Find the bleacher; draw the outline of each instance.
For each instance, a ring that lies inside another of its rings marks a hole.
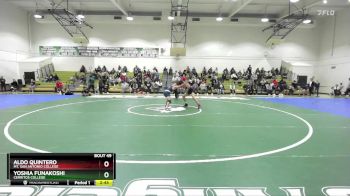
[[[37,81],[36,84],[35,92],[54,92],[55,88],[55,82],[49,82]],[[66,88],[68,84],[70,84],[70,80],[73,76],[79,72],[69,71],[57,71],[53,74],[57,74],[60,80],[64,85]],[[247,84],[247,80],[241,79],[237,81],[236,86],[236,93],[239,94],[243,94],[245,93],[243,87]],[[118,85],[110,85],[109,92],[112,93],[121,93],[121,84],[116,84]],[[73,92],[82,92],[83,88],[83,84],[76,84],[73,88],[71,84],[69,89]],[[229,94],[230,92],[230,84],[232,84],[232,80],[231,79],[229,80],[225,80],[224,82],[225,94]],[[22,89],[23,92],[29,92],[29,87],[28,85],[24,87]],[[133,77],[133,73],[128,71],[127,75],[129,78]],[[160,77],[162,82],[164,83],[163,73],[160,73]],[[98,80],[96,80],[95,83],[95,87],[98,87]],[[287,84],[290,85],[292,81],[286,80]],[[281,76],[277,76],[276,79],[279,80],[281,79]],[[219,74],[218,78],[221,78],[221,74]]]
[[[36,81],[36,85],[35,92],[54,92],[55,86],[55,82],[50,82]],[[57,75],[62,82],[65,86],[69,83],[70,78],[74,76],[76,72],[72,71],[57,71],[53,73]],[[29,86],[27,85],[21,89],[23,90],[21,91],[28,92],[29,90]]]

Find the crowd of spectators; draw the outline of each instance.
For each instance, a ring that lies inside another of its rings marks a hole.
[[[331,90],[330,95],[337,96],[345,95],[349,95],[350,93],[350,79],[349,77],[349,81],[346,88],[345,89],[343,83],[337,84],[336,85],[331,87]]]
[[[111,85],[115,86],[120,84],[122,93],[156,93],[161,91],[163,85],[161,79],[160,74],[157,68],[153,68],[152,71],[144,69],[142,70],[136,65],[132,71],[132,75],[128,74],[128,70],[126,66],[122,67],[120,66],[116,69],[109,70],[104,66],[101,68],[100,66],[92,71],[88,72],[83,64],[80,70],[75,76],[72,80],[78,81],[84,85],[84,94],[90,93],[90,92],[94,93],[98,92],[101,94],[108,93]]]
[[[4,92],[8,91],[12,92],[16,92],[20,90],[21,90],[21,86],[19,85],[17,80],[15,79],[10,83],[9,84],[9,90],[5,87],[7,86],[6,79],[2,76],[0,76],[0,92]]]
[[[108,93],[110,85],[116,85],[120,84],[122,93],[128,92],[133,93],[158,93],[164,88],[168,87],[172,84],[184,80],[188,80],[195,93],[208,94],[224,94],[228,92],[232,94],[237,94],[237,86],[242,86],[245,94],[262,94],[277,95],[281,94],[292,95],[296,93],[300,95],[307,95],[318,94],[320,85],[319,82],[313,80],[308,84],[301,85],[294,81],[288,85],[286,81],[286,74],[282,73],[277,68],[266,71],[264,68],[253,70],[251,65],[248,66],[247,70],[237,71],[233,68],[229,69],[226,67],[220,75],[217,68],[213,69],[211,66],[208,70],[205,66],[199,73],[195,68],[186,67],[184,70],[174,71],[170,67],[169,70],[165,67],[163,70],[162,79],[157,67],[150,70],[145,68],[141,69],[136,65],[128,75],[128,70],[126,66],[122,67],[120,66],[116,69],[109,70],[104,66],[101,68],[100,66],[93,70],[88,72],[83,64],[80,70],[75,76],[73,80],[79,81],[85,85],[84,94],[93,93]],[[229,83],[229,85],[224,85],[225,81]],[[230,88],[225,90],[225,86]]]
[[[56,81],[60,80],[57,74],[53,75],[54,74],[50,74],[49,76],[44,77],[43,82],[56,82]]]
[[[145,67],[141,68],[136,65],[132,70],[128,70],[126,66],[122,67],[113,68],[109,70],[104,66],[99,66],[93,70],[88,71],[83,64],[81,68],[70,80],[69,83],[64,84],[56,74],[44,78],[44,82],[55,82],[55,92],[62,94],[71,93],[70,84],[83,84],[83,95],[87,95],[93,93],[108,94],[111,86],[119,85],[122,93],[158,93],[174,84],[184,80],[187,80],[197,94],[223,94],[228,93],[236,95],[238,87],[242,89],[244,94],[251,95],[256,94],[279,95],[314,95],[319,96],[320,83],[312,78],[310,82],[306,84],[300,84],[295,80],[287,83],[287,76],[278,69],[264,70],[264,68],[253,70],[250,64],[246,70],[237,71],[232,67],[231,69],[225,68],[220,75],[218,69],[210,67],[208,70],[205,66],[199,73],[195,68],[186,67],[184,70],[175,71],[171,68],[164,68],[161,75],[156,67],[150,70]],[[342,83],[334,85],[331,89],[330,94],[334,96],[346,95],[350,95],[350,78],[346,89]],[[17,92],[19,88],[18,82],[14,79],[9,85],[8,91]],[[0,80],[0,91],[6,91],[6,80],[1,75]],[[33,93],[36,87],[36,80],[31,80],[29,86],[29,92]]]

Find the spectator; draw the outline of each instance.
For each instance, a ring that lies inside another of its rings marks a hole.
[[[129,92],[130,94],[130,86],[128,82],[122,82],[121,89],[122,87],[121,91],[122,93]]]
[[[190,69],[189,66],[186,66],[186,69],[184,71],[185,74],[189,74],[190,73]]]
[[[51,73],[47,79],[47,82],[51,82],[54,81],[54,77]]]
[[[84,85],[82,92],[82,96],[90,96],[91,95],[90,92],[89,92],[87,87],[85,86]]]
[[[309,84],[309,94],[310,96],[313,95],[314,91],[315,83],[313,80],[313,78],[312,78]]]
[[[342,92],[344,88],[343,83],[340,83],[339,88],[339,92],[341,96],[342,94]]]
[[[186,81],[187,79],[186,74],[184,72],[181,77],[181,81]]]
[[[14,78],[13,81],[11,84],[10,90],[13,92],[16,92],[18,89],[18,84],[16,80]]]
[[[275,75],[280,75],[279,69],[277,67],[275,70]]]
[[[273,91],[273,95],[278,95],[279,93],[279,84],[277,80],[275,79],[271,82],[273,83],[272,87]]]
[[[6,90],[6,81],[3,77],[2,75],[0,78],[0,88],[1,92],[5,92]]]
[[[137,93],[138,91],[138,85],[136,81],[136,79],[132,79],[130,82],[131,89],[132,93]]]
[[[208,92],[207,85],[205,80],[204,80],[200,83],[199,87],[200,93],[204,94],[205,92],[207,95]]]
[[[341,95],[341,89],[339,85],[337,84],[336,84],[333,90],[334,90],[334,96],[338,96]]]
[[[31,79],[29,90],[30,93],[34,93],[34,92],[36,85],[35,80],[33,79]]]
[[[192,74],[196,77],[198,77],[198,74],[194,66],[192,69]]]
[[[235,74],[236,74],[236,72],[234,68],[232,67],[230,71],[230,75]]]
[[[256,90],[253,78],[250,79],[250,81],[249,79],[245,89],[245,93],[248,94],[253,95],[251,94],[256,94],[257,92],[257,90]]]
[[[104,93],[102,92],[106,91],[104,89],[104,85],[103,80],[100,79],[98,82],[99,86],[99,93],[102,94]]]
[[[247,71],[248,78],[249,80],[252,74],[252,69],[251,65],[249,65]]]
[[[316,92],[316,96],[319,97],[319,93],[320,83],[319,81],[316,81],[314,85]]]
[[[86,69],[84,65],[82,65],[82,67],[80,69],[80,73],[86,73]]]
[[[232,73],[231,75],[231,79],[235,81],[237,81],[239,79],[237,75],[237,73]]]
[[[350,77],[349,80],[346,90],[344,94],[347,95],[349,95],[350,93]]]
[[[153,92],[158,93],[162,86],[162,84],[158,78],[153,84]]]
[[[123,72],[120,77],[121,82],[126,82],[127,80],[127,74],[124,72]]]
[[[295,79],[291,84],[294,89],[297,89],[298,88],[298,84]]]
[[[271,79],[273,75],[272,75],[271,71],[268,71],[266,75],[266,79]]]
[[[225,91],[224,87],[223,82],[219,81],[218,95],[219,94],[224,94],[224,89]]]
[[[102,71],[101,67],[99,65],[95,70],[96,73],[98,73]]]
[[[55,91],[60,94],[62,95],[63,93],[63,83],[59,80],[57,80],[55,86]]]
[[[287,85],[283,78],[282,78],[279,83],[279,87],[281,94],[282,92],[282,95],[285,90],[286,88],[287,90]]]
[[[148,77],[148,80],[145,81],[145,86],[146,88],[145,89],[146,93],[151,93],[151,88],[152,86],[151,81]]]
[[[127,67],[125,65],[122,70],[122,72],[123,72],[127,73],[128,71]]]
[[[308,95],[309,89],[309,84],[306,84],[306,85],[302,87],[302,95],[304,96]]]
[[[168,71],[166,67],[164,67],[163,71],[163,75],[167,75],[168,73]]]
[[[207,70],[205,66],[203,66],[202,73],[205,75],[207,75]]]
[[[207,72],[207,76],[208,74],[210,78],[211,76],[211,75],[213,72],[212,67],[210,67]]]
[[[272,95],[273,91],[273,83],[266,82],[265,87],[267,94],[268,95]]]
[[[115,68],[114,68],[110,71],[110,75],[114,75],[116,72]]]
[[[286,95],[293,95],[295,90],[296,89],[292,86],[294,85],[291,85],[288,87],[288,91],[285,92],[287,92]]]
[[[59,78],[56,72],[55,75],[53,77],[53,81],[55,81],[59,80]]]
[[[225,80],[229,79],[229,73],[227,68],[226,68],[223,70],[222,79]]]
[[[86,77],[87,81],[87,92],[90,93],[90,89],[94,94],[95,90],[95,76],[93,74],[89,74],[87,78]]]
[[[106,66],[103,66],[102,68],[102,72],[107,72],[107,70]]]
[[[234,80],[230,86],[230,89],[231,95],[236,95],[236,83]]]

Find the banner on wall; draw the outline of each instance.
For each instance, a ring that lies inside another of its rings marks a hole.
[[[39,46],[39,54],[42,56],[65,57],[104,57],[127,58],[155,58],[159,57],[159,53],[160,49],[158,48],[143,48],[121,47],[95,47],[73,46]]]

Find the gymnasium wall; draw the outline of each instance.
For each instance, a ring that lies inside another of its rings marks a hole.
[[[315,67],[315,76],[320,82],[322,87],[321,90],[323,92],[330,92],[330,87],[341,82],[346,86],[349,82],[348,78],[350,77],[350,35],[350,8],[336,12],[335,17],[324,17],[320,20],[321,24],[320,33],[320,58],[319,62]]]
[[[18,71],[18,61],[26,58],[29,47],[28,29],[27,14],[26,12],[20,9],[5,1],[0,1],[0,64],[0,76],[4,76],[7,82],[13,81],[11,80],[20,78]]]
[[[250,64],[254,67],[263,67],[267,69],[280,66],[282,60],[310,65],[314,65],[318,57],[318,40],[317,33],[314,28],[300,28],[290,34],[283,44],[277,46],[273,49],[266,47],[265,41],[270,34],[261,31],[265,26],[248,26],[220,24],[208,25],[190,24],[188,32],[187,56],[178,59],[169,56],[170,40],[170,29],[169,25],[163,24],[147,25],[141,24],[117,24],[95,23],[93,30],[88,31],[90,41],[89,46],[141,47],[158,47],[167,49],[163,56],[156,59],[128,58],[93,58],[77,57],[73,58],[59,57],[52,58],[57,70],[78,70],[82,64],[89,66],[105,65],[109,67],[120,65],[125,65],[131,68],[135,65],[151,67],[155,66],[161,68],[165,66],[171,66],[178,70],[188,66],[200,69],[204,66],[216,66],[221,70],[227,67],[233,66],[239,70],[244,69]],[[38,52],[39,45],[52,45],[75,46],[68,34],[60,27],[56,24],[44,23],[39,23],[33,20],[31,24],[33,48]],[[308,73],[313,73],[312,66],[307,66]]]

